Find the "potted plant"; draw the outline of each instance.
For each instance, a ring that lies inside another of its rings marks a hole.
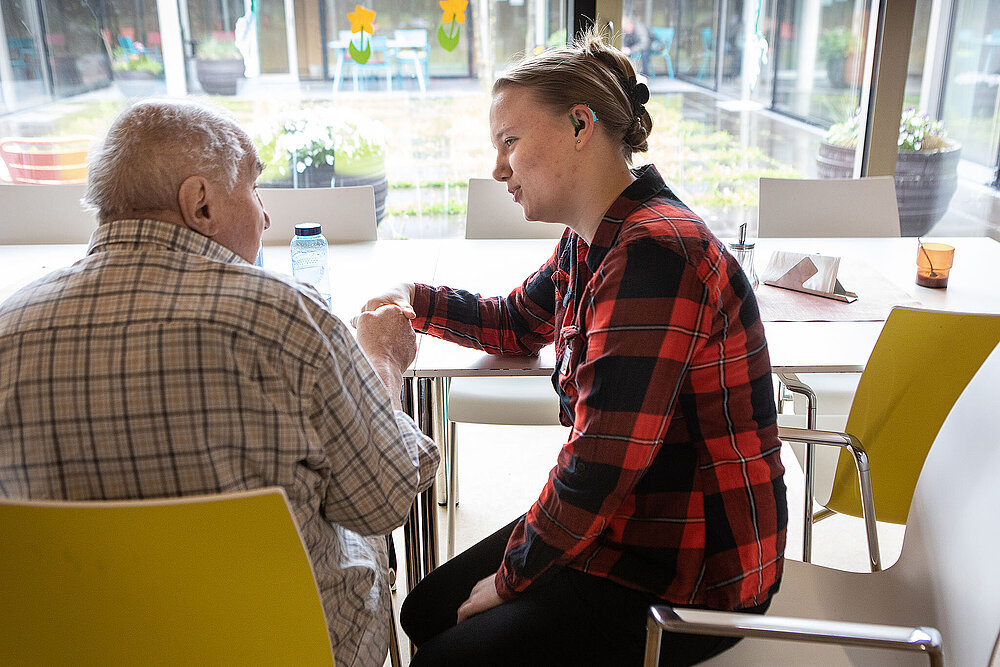
[[[157,89],[157,81],[162,79],[164,68],[161,62],[144,50],[140,43],[135,43],[136,52],[127,53],[119,47],[112,50],[112,68],[114,79],[118,87],[126,97],[140,97],[154,94]]]
[[[842,89],[858,78],[853,71],[848,74],[848,60],[852,53],[853,34],[846,26],[826,30],[820,35],[817,45],[817,60],[825,65],[828,79],[831,85]],[[851,57],[851,66],[855,68],[858,59]]]
[[[962,146],[948,138],[943,123],[910,107],[903,112],[900,125],[895,185],[900,222],[901,236],[919,236],[927,233],[943,216],[957,187],[957,169]],[[859,113],[849,119],[831,126],[821,142],[817,159],[818,175],[822,178],[851,178],[861,122]]]
[[[197,43],[195,55],[197,78],[205,94],[230,95],[236,95],[238,80],[244,77],[244,64],[242,56],[236,47],[234,41],[225,41],[212,38]]]
[[[385,202],[388,188],[385,170],[386,140],[386,129],[383,124],[354,111],[340,108],[321,107],[298,112],[275,123],[266,123],[256,131],[255,141],[261,158],[268,166],[261,178],[263,184],[279,187],[338,187],[358,185],[373,185],[375,192],[377,220],[381,221],[385,215]]]

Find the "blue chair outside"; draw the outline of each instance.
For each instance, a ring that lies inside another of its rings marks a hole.
[[[703,49],[703,53],[697,79],[705,78],[709,73],[713,51],[713,28],[703,28],[701,31],[701,38]]]
[[[385,77],[387,91],[392,92],[392,55],[389,51],[387,38],[383,36],[369,36],[366,32],[364,40],[370,44],[371,53],[368,61],[363,64],[357,62],[350,58],[348,51],[349,45],[352,40],[352,30],[340,30],[337,42],[331,42],[329,46],[337,50],[337,61],[335,73],[334,90],[339,90],[345,64],[350,66],[354,92],[364,88],[366,82],[370,75]],[[355,44],[358,38],[353,33]]]
[[[428,42],[427,31],[423,29],[394,30],[394,38],[390,44],[395,52],[396,75],[402,80],[402,65],[407,63],[412,64],[420,91],[425,92],[428,79],[428,65],[430,48]]]
[[[655,49],[652,56],[659,56],[664,58],[668,77],[674,79],[674,72],[670,52],[675,30],[673,27],[652,27],[651,30],[653,37]]]

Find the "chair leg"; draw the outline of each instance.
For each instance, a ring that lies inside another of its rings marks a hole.
[[[811,562],[814,488],[815,462],[814,445],[808,441],[805,445],[804,478],[804,492],[803,531],[802,552],[803,562]],[[793,393],[798,393],[806,396],[808,402],[807,425],[808,429],[815,430],[817,425],[817,397],[811,388],[793,375],[780,373],[778,375],[783,386]]]
[[[447,559],[454,558],[455,550],[456,512],[458,501],[458,484],[456,426],[456,422],[449,422],[450,439],[448,492],[447,523]]]
[[[389,622],[390,636],[389,649],[390,663],[392,667],[402,667],[400,646],[395,617],[394,605],[390,597],[390,615]]]

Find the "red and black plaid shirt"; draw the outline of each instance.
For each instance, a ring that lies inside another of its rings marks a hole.
[[[561,400],[561,419],[573,429],[540,496],[513,533],[496,580],[499,595],[510,600],[554,566],[569,566],[676,603],[730,610],[764,603],[777,588],[783,567],[787,511],[767,348],[754,294],[739,266],[699,218],[673,195],[652,165],[636,170],[637,179],[608,210],[590,246],[568,229],[551,258],[508,297],[483,298],[461,291],[417,285],[415,329],[492,353],[533,354],[554,340],[558,359],[552,379]]]

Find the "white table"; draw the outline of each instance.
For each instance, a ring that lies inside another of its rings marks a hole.
[[[921,306],[928,309],[992,313],[1000,313],[1000,268],[1000,244],[988,238],[955,238],[933,239],[956,247],[955,258],[948,289],[931,289],[915,285],[917,242],[915,238],[878,238],[874,239],[768,239],[757,241],[755,264],[760,275],[773,251],[780,250],[841,256],[864,261]],[[503,375],[550,375],[556,358],[550,345],[537,357],[494,356],[425,336],[412,369],[417,385],[420,426],[440,444],[447,464],[454,465],[449,445],[445,401],[448,380],[453,377]],[[882,320],[856,322],[764,322],[772,366],[776,372],[811,373],[862,372],[883,326]],[[433,284],[442,284],[481,293],[485,296],[506,295],[544,262],[557,245],[553,240],[511,240],[497,241],[443,240]],[[426,511],[423,515],[433,524],[422,532],[432,535],[430,544],[423,545],[423,573],[437,566],[435,512]],[[420,501],[432,507],[437,497],[426,491]]]

